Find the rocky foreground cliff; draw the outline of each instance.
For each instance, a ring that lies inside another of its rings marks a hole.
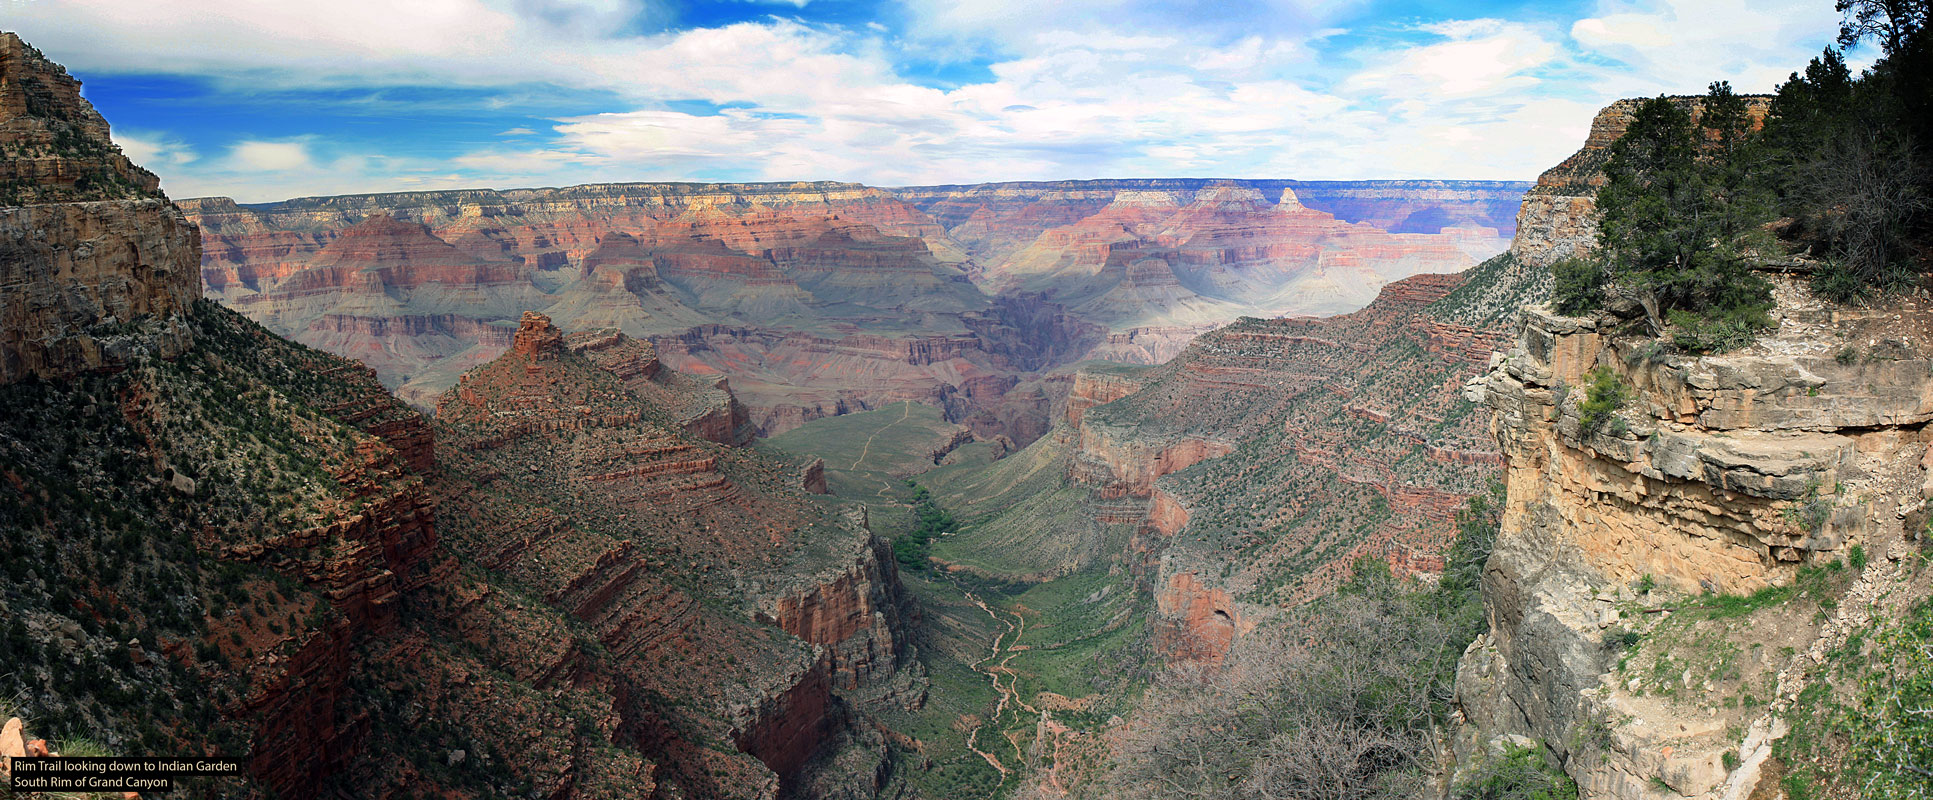
[[[1469,393],[1485,406],[1506,464],[1507,501],[1482,584],[1490,630],[1471,645],[1459,663],[1448,782],[1478,771],[1513,752],[1545,751],[1585,798],[1895,797],[1925,793],[1925,689],[1933,580],[1926,565],[1926,501],[1933,493],[1924,425],[1933,414],[1925,291],[1919,289],[1854,308],[1815,298],[1805,281],[1806,260],[1786,258],[1774,274],[1775,329],[1739,351],[1702,356],[1678,351],[1611,313],[1569,318],[1534,304]],[[1519,235],[1512,252],[1544,261],[1583,251],[1596,224],[1590,196],[1608,147],[1623,132],[1637,101],[1620,101],[1600,113],[1585,149],[1544,175],[1523,209],[1552,221],[1542,235]],[[1764,98],[1746,99],[1754,120],[1767,112]]]
[[[200,296],[200,237],[146,174],[126,162],[70,77],[11,34],[0,34],[0,132],[8,137],[12,206],[0,208],[0,366],[0,570],[0,718],[17,718],[59,752],[242,759],[248,774],[182,787],[192,797],[685,797],[872,796],[895,780],[871,711],[920,705],[926,695],[908,632],[916,616],[863,513],[825,497],[822,465],[744,448],[754,427],[727,382],[669,370],[651,344],[612,329],[566,336],[537,314],[509,332],[505,354],[468,372],[435,425],[385,391],[372,367],[288,341]],[[404,242],[410,266],[396,277],[436,285],[467,265]],[[389,230],[341,248],[381,254],[398,240]]]
[[[1778,330],[1740,352],[1700,357],[1662,353],[1656,340],[1628,333],[1611,318],[1568,318],[1535,308],[1479,389],[1507,458],[1508,505],[1484,581],[1492,630],[1466,652],[1458,679],[1461,763],[1471,763],[1498,739],[1536,740],[1551,748],[1587,798],[1748,797],[1845,786],[1842,777],[1911,776],[1870,760],[1894,755],[1861,740],[1863,726],[1911,724],[1887,687],[1925,673],[1924,652],[1897,649],[1933,592],[1925,561],[1926,500],[1933,491],[1924,426],[1933,415],[1933,363],[1925,354],[1930,318],[1918,297],[1850,310],[1815,301],[1802,283],[1787,280],[1778,287]],[[1843,708],[1870,705],[1846,719]]]

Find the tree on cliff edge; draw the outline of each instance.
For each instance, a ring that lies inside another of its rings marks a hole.
[[[1634,299],[1641,306],[1654,333],[1664,333],[1667,318],[1679,331],[1678,343],[1694,350],[1719,349],[1739,343],[1769,323],[1764,314],[1771,304],[1769,283],[1753,274],[1750,259],[1764,244],[1758,227],[1770,215],[1764,196],[1752,174],[1755,160],[1745,105],[1726,82],[1712,83],[1696,123],[1681,105],[1661,96],[1641,103],[1624,135],[1611,146],[1596,204],[1601,213],[1596,264],[1569,264],[1559,269],[1559,309],[1572,313],[1599,306],[1608,287]]]

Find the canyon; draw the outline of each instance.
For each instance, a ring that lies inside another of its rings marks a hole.
[[[1458,270],[1502,249],[1522,184],[1471,182],[1323,182],[1154,179],[887,189],[829,182],[784,184],[604,184],[557,189],[452,191],[309,198],[244,206],[220,197],[183,200],[179,205],[205,238],[202,272],[207,295],[298,341],[366,362],[405,400],[428,411],[456,376],[504,351],[521,311],[541,310],[566,330],[612,328],[652,342],[670,366],[687,374],[727,378],[760,436],[780,433],[810,420],[916,399],[983,433],[1028,441],[1049,423],[1038,400],[1043,372],[1087,358],[1160,364],[1197,335],[1244,314],[1327,313],[1361,306],[1384,283],[1416,272]],[[1350,220],[1296,201],[1298,190]]]
[[[1797,254],[1774,264],[1774,330],[1722,355],[1683,352],[1611,310],[1573,318],[1550,309],[1551,265],[1594,247],[1602,166],[1639,106],[1622,100],[1599,112],[1581,150],[1531,183],[1139,179],[878,188],[848,183],[643,183],[316,197],[245,206],[220,197],[172,202],[120,151],[74,79],[11,33],[0,39],[0,432],[0,714],[6,739],[89,740],[112,754],[244,755],[249,773],[194,786],[206,797],[897,798],[1119,796],[1127,759],[1179,684],[1215,692],[1271,640],[1291,659],[1336,646],[1312,620],[1391,586],[1392,605],[1439,603],[1459,547],[1493,507],[1495,541],[1472,562],[1471,630],[1439,659],[1448,688],[1413,703],[1430,741],[1412,753],[1370,752],[1355,764],[1410,759],[1429,797],[1461,793],[1500,761],[1528,752],[1590,800],[1798,800],[1791,776],[1858,768],[1841,719],[1895,673],[1923,679],[1925,646],[1900,620],[1933,620],[1926,540],[1933,492],[1933,318],[1922,291],[1844,307],[1814,297]],[[1246,717],[1276,711],[1245,694]]]

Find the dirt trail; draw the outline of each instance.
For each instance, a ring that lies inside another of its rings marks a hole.
[[[869,454],[870,445],[879,434],[904,421],[910,416],[912,401],[904,401],[904,411],[901,418],[875,431],[867,440],[863,447],[860,455],[847,470],[856,470],[865,461]]]
[[[994,639],[987,657],[969,666],[986,676],[999,697],[994,710],[987,719],[970,731],[967,742],[969,749],[978,754],[1002,774],[1002,787],[1013,772],[999,757],[978,747],[978,735],[990,726],[996,726],[1011,709],[1017,718],[1021,711],[1045,716],[1045,712],[1021,699],[1017,689],[1018,673],[1009,666],[1010,662],[1028,648],[1018,645],[1019,640],[1026,632],[1026,617],[1016,612],[1007,612],[1012,618],[1011,622],[970,592],[962,588],[961,592],[968,600],[1006,628]],[[1003,736],[1013,749],[1017,767],[1026,761],[1025,752],[1014,730],[1006,730]],[[1004,686],[1001,680],[1003,676],[1007,679]]]

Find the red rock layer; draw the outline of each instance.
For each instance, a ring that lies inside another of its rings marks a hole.
[[[1139,525],[1128,567],[1151,582],[1157,601],[1153,620],[1157,646],[1169,657],[1217,664],[1242,628],[1275,607],[1315,596],[1342,578],[1356,557],[1373,556],[1404,572],[1437,570],[1457,511],[1501,460],[1463,393],[1464,383],[1487,367],[1487,351],[1501,333],[1442,320],[1445,299],[1468,284],[1515,276],[1498,261],[1477,274],[1417,276],[1392,283],[1363,311],[1331,318],[1249,319],[1202,336],[1170,364],[1125,378],[1103,368],[1077,373],[1066,411],[1070,479],[1091,487],[1096,521]]]

